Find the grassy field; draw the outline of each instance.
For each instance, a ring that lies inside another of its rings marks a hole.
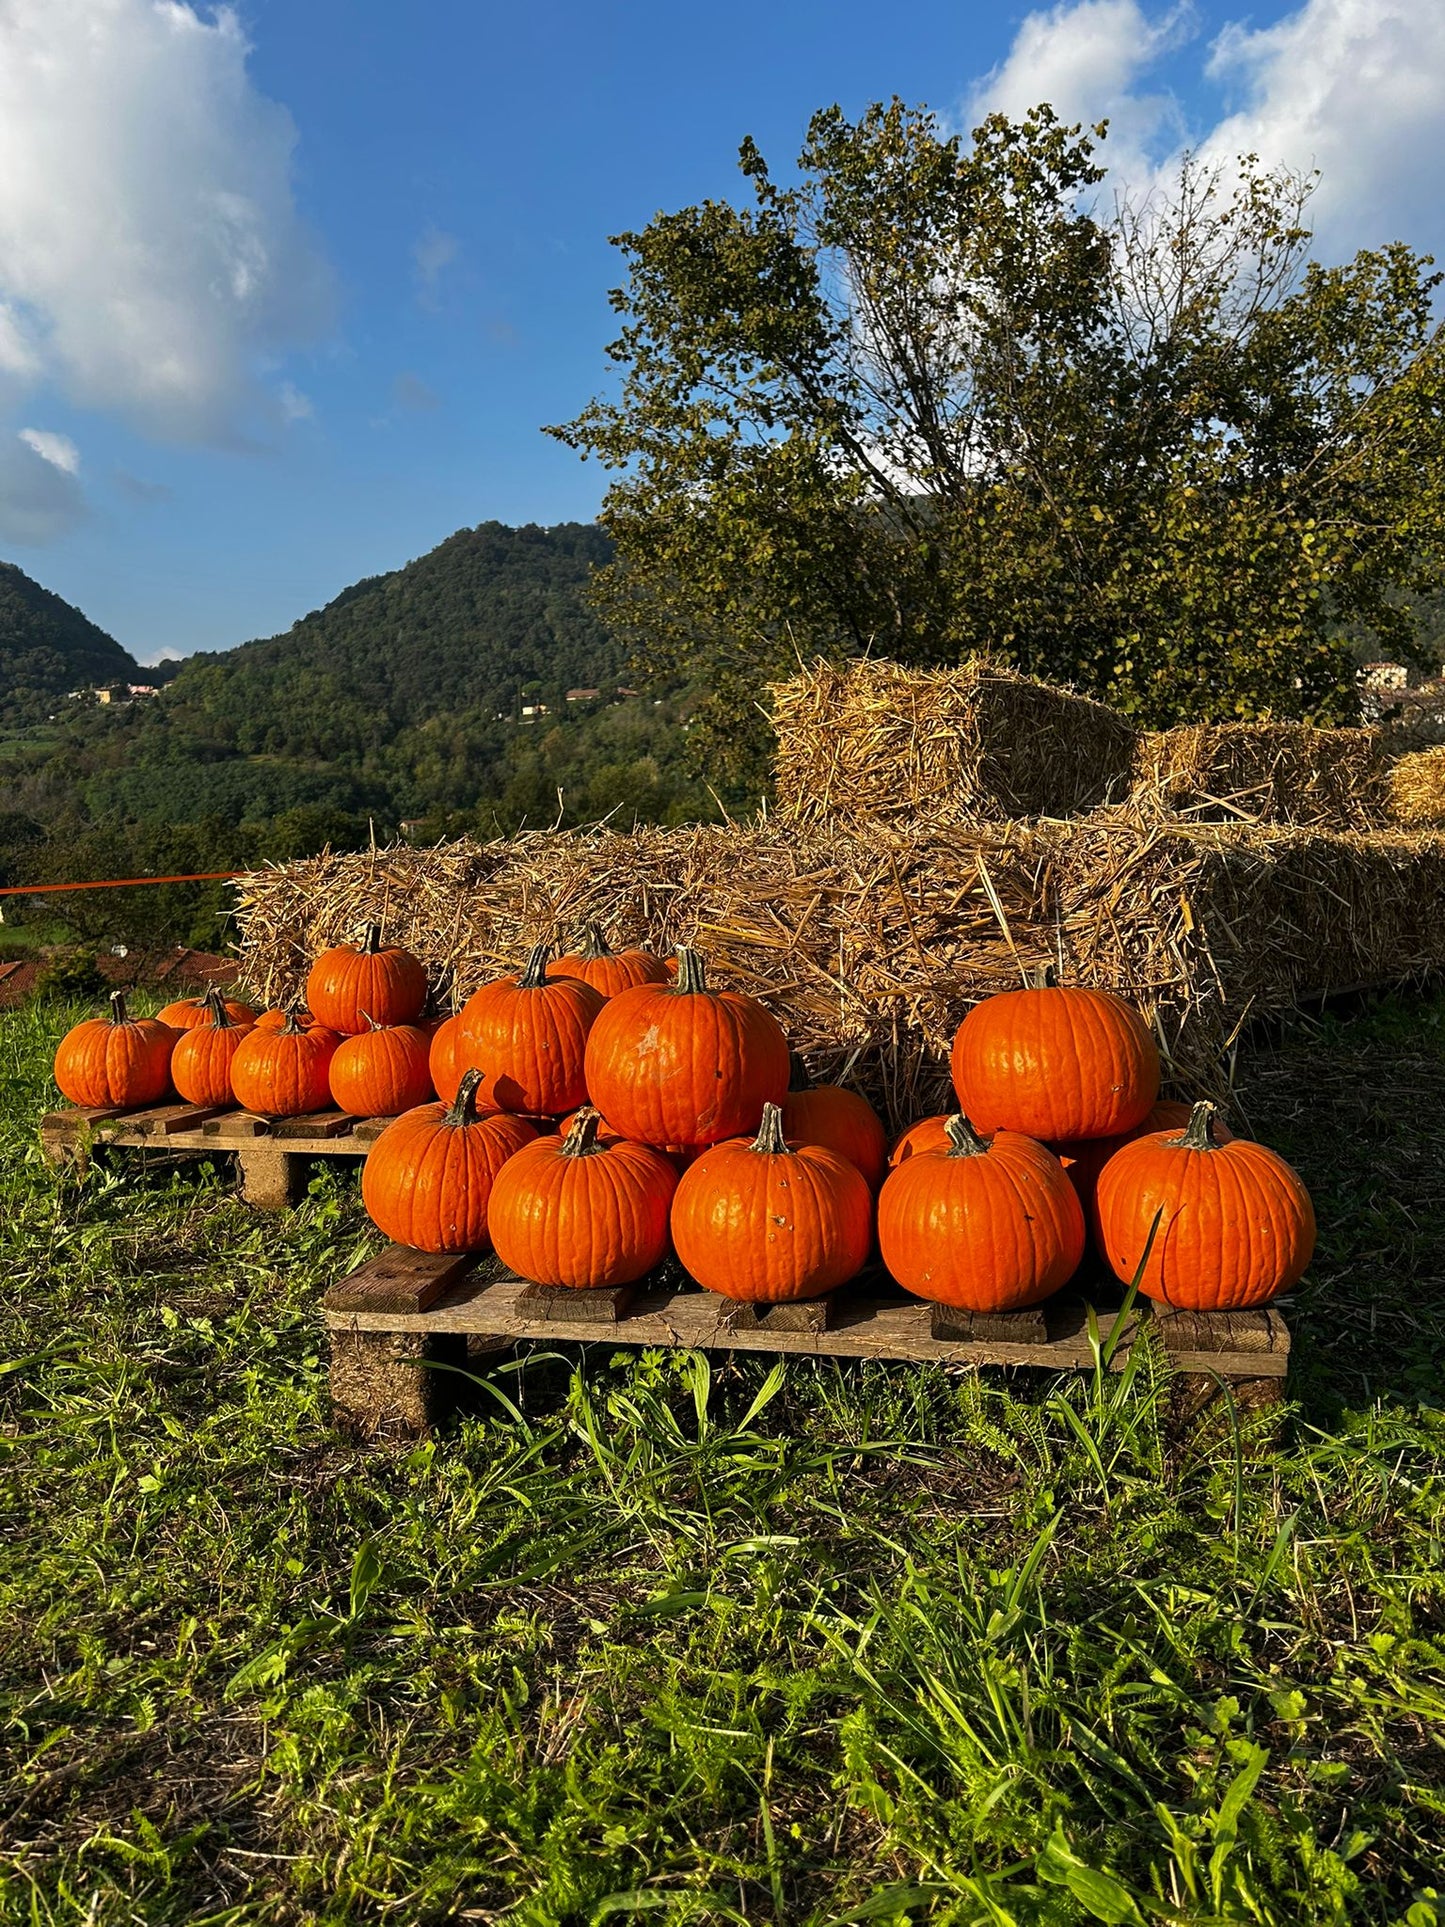
[[[0,1918],[18,1923],[509,1922],[1028,1923],[1445,1923],[1445,1159],[1445,1005],[1401,1003],[1296,1032],[1250,1058],[1241,1079],[1250,1124],[1299,1164],[1320,1202],[1322,1252],[1296,1303],[1292,1413],[1183,1440],[1170,1431],[1163,1374],[1050,1380],[668,1356],[537,1352],[476,1388],[477,1414],[437,1443],[366,1449],[329,1430],[319,1292],[369,1245],[351,1177],[320,1174],[294,1216],[253,1217],[220,1170],[123,1168],[60,1181],[39,1162],[34,1134],[62,1012],[0,1019],[0,1287],[4,1309],[0,1626],[4,1743]]]

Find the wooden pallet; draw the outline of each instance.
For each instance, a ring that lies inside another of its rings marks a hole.
[[[520,1339],[902,1360],[960,1366],[1000,1365],[1072,1370],[1093,1368],[1088,1302],[1072,1291],[1039,1308],[1003,1315],[973,1316],[912,1298],[875,1269],[818,1302],[765,1308],[741,1305],[702,1289],[672,1262],[638,1286],[598,1292],[549,1291],[511,1273],[493,1257],[428,1255],[392,1246],[334,1285],[322,1303],[332,1345],[331,1387],[337,1418],[368,1433],[384,1427],[425,1430],[446,1402],[446,1368],[463,1366],[469,1354],[505,1351]],[[1129,1314],[1112,1362],[1120,1370],[1135,1332],[1147,1318],[1178,1372],[1212,1393],[1227,1379],[1250,1405],[1278,1401],[1288,1368],[1290,1335],[1278,1310],[1225,1314],[1172,1313],[1141,1300]],[[1116,1305],[1096,1311],[1099,1332],[1107,1340],[1121,1314]]]
[[[242,1194],[250,1204],[263,1209],[285,1209],[295,1204],[303,1192],[305,1161],[321,1156],[365,1157],[390,1118],[359,1118],[333,1110],[273,1121],[238,1109],[210,1109],[173,1101],[138,1110],[69,1108],[46,1115],[40,1125],[41,1146],[51,1163],[85,1165],[97,1146],[197,1155],[234,1154],[240,1171]]]

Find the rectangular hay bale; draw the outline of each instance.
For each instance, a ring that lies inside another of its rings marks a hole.
[[[1331,729],[1291,722],[1186,726],[1139,736],[1130,801],[1139,809],[1188,817],[1197,821],[1256,822],[1344,831],[1373,829],[1390,822],[1387,771],[1378,730]]]

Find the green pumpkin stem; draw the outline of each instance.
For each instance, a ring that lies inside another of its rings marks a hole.
[[[543,987],[548,983],[547,972],[550,946],[545,941],[532,947],[525,967],[517,981],[518,988],[530,990]]]
[[[584,961],[596,961],[611,958],[616,954],[610,945],[600,924],[592,920],[583,926],[583,940],[578,953]]]
[[[219,987],[213,985],[206,992],[203,1001],[210,1013],[212,1029],[222,1029],[232,1027],[223,993]]]
[[[366,928],[360,954],[371,955],[377,954],[381,947],[382,932],[380,923],[369,923]]]
[[[109,1021],[114,1025],[120,1026],[125,1024],[129,1021],[127,1011],[124,991],[118,988],[111,993],[109,999],[111,1015]]]
[[[1026,974],[1027,987],[1038,989],[1056,988],[1058,981],[1058,970],[1052,961],[1037,965]]]
[[[450,1126],[464,1128],[477,1122],[476,1096],[483,1079],[483,1074],[479,1069],[471,1068],[466,1071],[460,1080],[454,1100],[444,1115],[443,1122]]]
[[[561,1155],[568,1157],[583,1157],[601,1153],[605,1148],[597,1141],[601,1122],[601,1114],[591,1106],[579,1109],[572,1122],[563,1143]]]
[[[300,1006],[293,1004],[286,1009],[284,1021],[279,1034],[292,1036],[305,1034],[305,1028],[299,1020]]]
[[[947,1155],[951,1157],[986,1155],[990,1146],[976,1131],[966,1116],[960,1113],[950,1116],[945,1123],[945,1131],[949,1147]]]
[[[781,1106],[767,1102],[764,1106],[758,1134],[751,1147],[756,1152],[768,1155],[784,1155],[788,1153],[788,1146],[784,1137]]]
[[[1212,1127],[1216,1106],[1208,1100],[1201,1100],[1193,1105],[1187,1127],[1181,1138],[1177,1140],[1181,1147],[1193,1150],[1213,1151],[1218,1148],[1214,1141]]]
[[[679,945],[676,951],[678,971],[675,987],[680,994],[703,994],[707,992],[706,969],[705,960],[701,952]]]

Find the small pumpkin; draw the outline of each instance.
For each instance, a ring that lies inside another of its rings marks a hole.
[[[429,1066],[430,1039],[418,1025],[383,1026],[373,1025],[362,1034],[342,1040],[331,1060],[329,1071],[330,1094],[337,1107],[358,1117],[393,1117],[429,1100],[434,1092]]]
[[[674,1167],[662,1152],[601,1133],[599,1113],[587,1107],[577,1113],[565,1135],[541,1137],[517,1152],[499,1172],[492,1189],[487,1220],[496,1254],[517,1274],[541,1284],[587,1289],[630,1283],[651,1272],[668,1252],[670,1208],[678,1180]]]
[[[888,1165],[891,1171],[912,1157],[926,1151],[944,1151],[950,1147],[947,1132],[948,1114],[937,1114],[920,1120],[911,1125],[899,1136],[889,1153]]]
[[[587,1102],[584,1062],[588,1035],[605,999],[591,985],[548,971],[548,945],[535,945],[521,974],[488,984],[471,996],[461,1015],[466,1063],[485,1068],[487,1096],[498,1108],[521,1114],[557,1116]]]
[[[585,926],[582,944],[577,951],[558,958],[552,968],[555,975],[573,977],[590,985],[606,999],[638,984],[669,982],[669,973],[663,959],[639,948],[632,948],[619,953],[611,949],[600,926],[594,922]]]
[[[837,1084],[813,1085],[801,1060],[795,1058],[790,1086],[782,1107],[784,1137],[790,1142],[820,1145],[836,1152],[858,1167],[874,1192],[882,1181],[887,1159],[887,1141],[884,1127],[872,1105],[860,1094]]]
[[[86,1019],[68,1031],[56,1051],[54,1078],[63,1095],[72,1103],[86,1108],[139,1107],[155,1103],[170,1090],[170,1063],[178,1033],[153,1018],[132,1019],[128,1016],[124,993],[118,989],[111,994],[109,1016]]]
[[[441,1020],[433,1034],[429,1048],[429,1072],[437,1096],[449,1104],[454,1098],[467,1062],[461,1012]]]
[[[947,1149],[917,1152],[890,1172],[878,1199],[878,1231],[881,1256],[890,1275],[905,1289],[927,1299],[976,1312],[1003,1312],[1039,1303],[1057,1291],[1077,1269],[1084,1250],[1085,1228],[1080,1203],[1057,1158],[1035,1139],[1004,1130],[985,1138],[960,1114],[946,1121]]]
[[[230,1063],[232,1090],[239,1106],[258,1115],[276,1117],[304,1115],[327,1108],[330,1103],[329,1073],[331,1061],[342,1039],[336,1032],[318,1023],[306,1030],[289,1014],[280,1031],[254,1027],[240,1043]]]
[[[1043,984],[986,998],[967,1014],[956,1033],[951,1056],[952,1078],[961,1109],[985,1136],[1003,1128],[1050,1143],[1119,1135],[1140,1125],[1159,1096],[1160,1070],[1156,1046],[1137,1011],[1112,992]]]
[[[1264,1304],[1300,1281],[1313,1255],[1316,1231],[1312,1201],[1297,1173],[1272,1150],[1244,1138],[1218,1144],[1211,1132],[1212,1104],[1196,1103],[1185,1131],[1157,1131],[1119,1148],[1099,1177],[1096,1200],[1099,1235],[1105,1259],[1120,1280],[1131,1282],[1149,1252],[1138,1286],[1146,1296],[1178,1308],[1201,1311],[1247,1309]]]
[[[380,925],[370,924],[360,947],[341,945],[324,950],[313,965],[307,979],[306,1002],[318,1023],[343,1035],[358,1035],[367,1028],[367,1012],[378,1025],[407,1024],[419,1016],[427,999],[426,970],[415,956],[401,947],[382,947]]]
[[[395,1118],[375,1140],[362,1168],[362,1201],[374,1224],[395,1243],[430,1252],[485,1250],[489,1242],[488,1211],[494,1180],[510,1158],[536,1138],[535,1129],[521,1118],[498,1112],[479,1115],[476,1102],[483,1075],[474,1067],[464,1074],[451,1104],[426,1103]]]
[[[859,1272],[871,1249],[872,1201],[867,1182],[854,1164],[824,1146],[789,1144],[784,1137],[781,1106],[768,1102],[755,1140],[737,1138],[705,1149],[681,1176],[671,1210],[672,1239],[680,1262],[699,1283],[729,1298],[760,1304],[819,1298]]]
[[[284,1007],[278,1006],[264,1010],[254,1020],[254,1028],[263,1030],[280,1031],[290,1019],[303,1029],[312,1028],[317,1021],[310,1012],[298,1006]]]
[[[766,1104],[782,1105],[787,1092],[789,1061],[788,1044],[775,1018],[759,1002],[736,993],[710,990],[701,953],[681,948],[676,984],[644,984],[621,992],[606,1002],[587,1040],[585,1082],[592,1101],[628,1139],[670,1148],[704,1146],[757,1130]]]
[[[186,1027],[177,1039],[171,1061],[171,1078],[179,1095],[192,1105],[227,1106],[235,1101],[231,1078],[231,1067],[236,1051],[255,1026],[232,1017],[235,1005],[217,990],[212,990],[206,998],[206,1023]]]
[[[214,1021],[211,993],[209,989],[202,997],[172,1002],[160,1010],[155,1020],[173,1029],[184,1030],[199,1027],[212,1028]],[[225,998],[224,1002],[229,1022],[234,1026],[252,1026],[256,1020],[256,1013],[251,1005],[239,1000]]]

